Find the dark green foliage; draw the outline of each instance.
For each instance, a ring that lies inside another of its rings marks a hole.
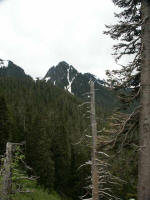
[[[114,14],[117,19],[117,23],[112,25],[106,26],[108,28],[105,34],[109,35],[112,39],[116,40],[116,44],[113,46],[114,50],[114,54],[116,57],[116,61],[122,63],[123,56],[127,61],[129,58],[129,62],[123,66],[122,64],[120,70],[107,71],[108,81],[111,85],[114,88],[118,91],[119,97],[121,103],[120,112],[115,113],[113,117],[114,122],[112,122],[111,129],[115,134],[116,146],[117,150],[113,153],[120,152],[114,165],[118,171],[119,175],[127,182],[122,188],[119,192],[123,199],[127,199],[135,197],[137,182],[137,174],[138,176],[137,167],[137,151],[139,136],[138,137],[139,121],[139,115],[140,111],[139,102],[141,90],[140,91],[141,62],[141,54],[142,50],[141,39],[141,25],[144,23],[141,19],[141,0],[135,0],[131,1],[125,0],[113,0],[113,2],[116,6],[120,8],[119,12]]]
[[[5,152],[6,146],[6,144],[9,138],[10,134],[10,123],[9,119],[8,108],[7,108],[5,100],[3,96],[0,96],[0,155],[1,155]]]
[[[113,174],[114,175],[124,181],[119,184],[121,185],[114,185],[113,188],[114,194],[122,199],[127,200],[131,198],[136,198],[137,182],[137,175],[138,167],[137,163],[138,157],[137,152],[136,154],[134,150],[133,152],[133,148],[127,147],[123,149],[121,150],[123,151],[119,152],[116,150],[111,151],[113,152],[109,152],[109,155],[111,155],[110,162],[111,166],[111,170]]]
[[[56,133],[53,139],[52,146],[53,155],[53,159],[55,164],[55,186],[56,190],[61,191],[59,192],[67,191],[68,186],[68,181],[70,174],[71,156],[70,146],[69,142],[69,138],[66,130],[65,129],[64,125],[60,123],[60,125],[57,125],[56,129],[55,127],[55,133]]]
[[[119,91],[118,93],[121,101],[127,109],[132,104],[136,101],[139,101],[140,94],[140,90],[141,58],[142,45],[141,44],[141,27],[142,23],[141,16],[141,0],[135,0],[131,1],[125,0],[113,0],[113,2],[117,7],[121,8],[119,12],[114,14],[117,19],[117,23],[116,24],[105,26],[109,29],[103,33],[109,35],[112,39],[117,40],[116,44],[113,46],[114,50],[114,54],[116,57],[116,61],[122,63],[121,57],[125,57],[125,59],[130,61],[126,64],[121,66],[120,70],[107,71],[108,81],[111,85],[113,87]]]
[[[81,102],[73,96],[63,90],[43,81],[38,80],[35,82],[30,79],[18,79],[14,77],[0,77],[0,92],[5,98],[8,106],[8,110],[4,102],[4,97],[1,101],[0,115],[5,124],[0,138],[2,135],[3,151],[6,141],[19,142],[26,141],[26,163],[33,168],[33,172],[29,172],[39,177],[38,183],[49,189],[54,189],[61,193],[77,199],[82,192],[82,187],[87,176],[84,170],[78,173],[77,168],[87,160],[89,153],[83,150],[82,146],[72,147],[80,138],[87,125],[87,121],[82,117],[83,111],[80,111],[78,106]],[[9,109],[11,125],[11,131],[7,130],[9,126],[5,126],[8,122],[8,111]],[[74,151],[71,151],[73,147]],[[2,129],[1,125],[0,130]]]
[[[39,183],[43,185],[48,188],[52,188],[53,187],[54,177],[54,163],[52,159],[51,146],[51,140],[48,128],[46,127],[48,126],[45,122],[43,118],[42,119],[40,115],[38,116],[36,116],[32,123],[30,128],[27,130],[26,131],[26,154],[27,160],[29,165],[32,166],[35,172],[39,177]]]
[[[27,164],[33,168],[33,171],[28,171],[29,175],[34,175],[39,176],[38,183],[49,190],[55,190],[63,196],[67,195],[69,197],[75,200],[79,199],[79,196],[84,195],[86,192],[84,188],[87,184],[86,178],[90,175],[90,168],[88,167],[78,168],[83,164],[90,159],[90,150],[83,143],[75,145],[81,139],[84,134],[90,134],[84,130],[86,129],[90,129],[88,115],[84,116],[82,115],[86,113],[88,104],[84,107],[78,107],[82,102],[71,94],[55,86],[49,82],[42,80],[33,81],[31,78],[25,75],[24,78],[18,78],[15,72],[11,72],[11,76],[0,77],[0,92],[1,96],[0,101],[0,123],[4,125],[0,127],[1,155],[5,150],[5,145],[8,140],[14,142],[26,142],[25,148]],[[133,153],[128,146],[126,151],[116,158],[115,156],[111,162],[113,173],[117,176],[121,176],[121,178],[129,182],[121,187],[114,187],[114,192],[124,198],[133,197],[135,192],[136,178],[137,169],[135,156],[133,160]],[[110,117],[110,112],[104,112],[105,106],[108,106],[110,111],[112,106],[109,102],[115,101],[111,91],[107,88],[103,87],[96,83],[97,90],[96,91],[96,98],[101,102],[97,106],[97,114],[98,130],[102,130],[107,124],[106,117]],[[81,94],[90,90],[89,87],[88,82],[92,75],[87,73],[83,75],[79,74],[73,86],[78,93],[79,96],[86,100],[88,99]],[[111,152],[111,154],[116,156],[117,149],[116,151]],[[80,89],[77,88],[79,81],[81,85]],[[125,161],[126,156],[132,159]],[[118,147],[121,143],[118,140]],[[103,108],[99,107],[100,104]],[[102,94],[103,98],[100,98]]]

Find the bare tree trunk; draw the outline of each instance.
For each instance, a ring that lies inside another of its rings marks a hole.
[[[139,154],[139,165],[138,186],[138,200],[150,200],[150,0],[142,0],[142,18],[143,22],[142,29],[142,46],[143,44],[142,53],[142,61],[141,82],[141,90],[142,88],[141,97],[141,103],[140,124],[140,144],[141,150]]]
[[[12,157],[12,146],[13,148],[12,144],[8,142],[6,145],[6,157],[4,161],[4,168],[3,183],[2,194],[3,200],[10,200],[10,195],[12,191],[12,175],[11,171]]]
[[[95,105],[95,98],[94,83],[95,82],[91,81],[91,118],[92,134],[92,200],[98,200],[99,198],[99,179],[97,163],[96,158],[97,160],[97,126],[96,122]]]

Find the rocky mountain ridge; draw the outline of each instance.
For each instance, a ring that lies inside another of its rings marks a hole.
[[[92,74],[88,73],[83,74],[77,71],[73,66],[68,64],[68,63],[64,61],[62,62],[61,62],[57,65],[50,68],[43,79],[42,80],[47,82],[47,84],[51,84],[55,85],[55,86],[63,89],[76,96],[84,101],[89,101],[90,93],[90,87],[89,83],[91,80],[94,81],[95,85],[96,97],[96,103],[102,107],[104,108],[102,109],[109,110],[113,108],[111,107],[115,107],[118,102],[117,98],[113,91],[108,87],[106,86],[106,82],[103,80],[101,80]],[[0,59],[0,77],[8,77],[22,79],[31,79],[33,80],[30,76],[25,73],[23,69],[12,62],[12,61]]]
[[[79,72],[71,65],[70,65],[64,61],[62,62],[61,62],[56,66],[51,67],[48,71],[44,78],[47,81],[49,81],[55,85],[56,85],[74,94],[74,84],[78,78],[79,77],[85,78],[89,80],[88,81],[92,80],[98,84],[105,86],[105,82],[101,80],[100,79],[95,77],[94,75],[89,73],[85,73],[83,74]]]
[[[11,61],[7,60],[4,60],[0,59],[0,77],[8,77],[23,78],[28,78],[32,79],[29,75],[25,74],[24,70],[20,67],[15,64]]]
[[[44,78],[45,82],[51,83],[56,86],[66,90],[76,96],[84,100],[88,100],[90,88],[89,84],[90,80],[94,81],[95,85],[96,93],[96,102],[107,109],[107,108],[115,106],[117,102],[117,100],[116,96],[111,89],[106,86],[106,82],[103,80],[101,80],[92,74],[88,73],[83,74],[79,72],[71,65],[70,65],[64,61],[62,62],[61,62],[56,66],[51,67],[46,74]]]

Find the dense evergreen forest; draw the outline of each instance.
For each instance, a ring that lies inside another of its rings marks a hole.
[[[50,84],[48,84],[44,81],[39,80],[35,82],[27,78],[23,80],[23,79],[0,77],[0,119],[1,123],[0,132],[0,155],[4,154],[7,141],[14,142],[20,142],[25,141],[25,152],[28,165],[33,167],[35,175],[40,177],[38,183],[49,189],[54,189],[60,193],[70,196],[76,199],[82,192],[82,189],[84,185],[84,180],[87,176],[88,170],[81,170],[77,171],[78,167],[87,160],[89,156],[88,152],[82,145],[75,145],[78,141],[87,127],[87,122],[82,115],[84,113],[79,110],[78,106],[81,102],[70,94]]]
[[[68,92],[63,90],[44,80],[32,80],[31,77],[24,75],[24,77],[20,78],[12,76],[10,77],[0,77],[0,120],[1,125],[0,130],[0,154],[3,155],[5,153],[7,141],[18,143],[19,142],[25,142],[25,146],[24,151],[27,164],[33,168],[32,173],[38,177],[37,184],[51,192],[56,190],[61,196],[73,199],[77,199],[86,193],[86,189],[84,189],[88,183],[87,178],[90,174],[90,167],[87,166],[82,168],[79,167],[87,162],[91,156],[90,149],[87,145],[85,135],[90,135],[90,119],[89,111],[90,107],[81,100]],[[112,158],[108,161],[112,166],[110,169],[113,174],[120,177],[129,183],[121,183],[122,186],[113,186],[113,193],[126,199],[131,196],[134,197],[136,186],[136,179],[137,175],[136,164],[136,158],[133,151],[129,148],[122,152],[122,154],[117,154],[117,150],[109,150]],[[98,130],[104,128],[108,128],[107,118],[111,116],[111,111],[107,112],[97,105],[97,116]],[[28,169],[27,173],[31,173]],[[117,159],[113,159],[117,156]]]

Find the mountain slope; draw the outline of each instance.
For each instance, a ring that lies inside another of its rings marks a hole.
[[[76,200],[80,196],[84,194],[82,189],[85,185],[85,179],[88,173],[88,169],[78,172],[78,168],[89,159],[89,155],[82,145],[75,145],[83,135],[89,124],[88,120],[83,117],[86,108],[82,107],[80,110],[79,106],[81,103],[76,97],[64,91],[64,90],[47,83],[42,80],[33,81],[28,79],[24,79],[8,77],[0,77],[0,102],[5,102],[0,104],[2,108],[0,108],[0,119],[1,124],[0,129],[0,141],[1,144],[0,155],[5,151],[6,141],[15,142],[19,142],[26,141],[25,151],[27,164],[33,168],[34,173],[38,178],[38,183],[50,190],[55,190],[64,195],[71,197]],[[85,133],[89,135],[89,131]]]
[[[86,101],[88,100],[90,88],[89,81],[92,80],[95,82],[96,94],[96,102],[104,108],[109,109],[115,106],[117,102],[117,98],[113,92],[109,88],[105,86],[105,82],[104,81],[97,78],[92,74],[88,73],[83,73],[85,74],[80,73],[71,65],[63,61],[64,62],[60,62],[57,66],[54,66],[48,70],[48,71],[44,78],[46,81],[50,82],[55,85],[68,91],[76,96],[81,98]]]
[[[32,79],[30,76],[26,75],[23,69],[15,64],[11,61],[7,60],[4,60],[0,59],[0,77],[8,77],[23,78],[27,78]]]

